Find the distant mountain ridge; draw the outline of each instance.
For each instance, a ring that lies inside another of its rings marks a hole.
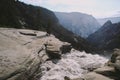
[[[89,36],[87,39],[91,44],[98,48],[102,49],[111,50],[115,48],[120,48],[120,22],[118,23],[112,23],[111,21],[107,21],[99,30]]]
[[[59,20],[60,24],[62,25],[67,29],[71,31],[76,34],[85,38],[89,36],[88,35],[92,34],[93,33],[98,29],[100,28],[100,25],[94,17],[90,15],[78,12],[73,12],[69,13],[63,12],[55,12],[55,14]]]
[[[117,23],[120,22],[120,17],[109,17],[107,18],[97,19],[100,24],[102,25],[109,20],[113,23]]]

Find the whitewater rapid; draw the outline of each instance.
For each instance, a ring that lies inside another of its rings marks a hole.
[[[60,60],[47,61],[44,63],[43,63],[41,67],[42,71],[42,76],[40,80],[64,80],[65,75],[66,76],[72,79],[75,78],[79,78],[83,76],[85,74],[89,72],[89,70],[91,70],[104,66],[104,65],[108,60],[108,59],[99,55],[95,54],[94,55],[89,53],[84,52],[84,51],[82,52],[75,50],[70,51],[72,52],[62,55],[62,59]]]

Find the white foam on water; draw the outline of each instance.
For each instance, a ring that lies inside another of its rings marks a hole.
[[[70,51],[72,52],[64,55],[63,55],[61,60],[60,60],[55,64],[51,61],[45,61],[47,62],[43,63],[41,69],[42,67],[42,71],[43,75],[40,80],[64,80],[65,75],[66,76],[72,78],[77,78],[81,77],[89,71],[87,70],[98,68],[104,66],[104,64],[109,60],[106,58],[101,56],[96,54],[97,55],[89,54],[87,53],[83,51],[84,52],[76,51]]]

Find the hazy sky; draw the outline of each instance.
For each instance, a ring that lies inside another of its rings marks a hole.
[[[26,3],[35,5],[44,7],[53,11],[66,12],[79,12],[86,13],[92,15],[97,18],[101,18],[113,16],[120,16],[120,0],[19,0],[24,2]]]

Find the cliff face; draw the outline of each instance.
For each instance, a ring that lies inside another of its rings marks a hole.
[[[92,34],[87,38],[88,41],[95,46],[99,47],[97,48],[106,49],[110,49],[108,50],[116,48],[120,48],[119,43],[120,45],[120,23],[116,23],[112,24],[111,21],[107,21],[99,30]]]
[[[77,36],[70,31],[69,31],[62,26],[60,25],[58,20],[54,14],[53,12],[41,7],[29,5],[23,3],[15,0],[1,0],[0,3],[0,25],[5,27],[20,28],[24,28],[33,29],[37,30],[46,31],[53,34],[58,38],[63,41],[66,41],[72,44],[74,48],[81,50],[85,50],[89,52],[91,50],[90,47],[89,45],[88,47],[88,44],[84,39],[79,36]]]
[[[76,34],[85,38],[89,36],[89,35],[93,33],[97,30],[98,30],[99,27],[100,29],[100,25],[94,17],[90,15],[81,13],[79,12],[73,12],[69,13],[61,12],[55,12],[55,14],[58,18],[60,22],[61,26],[62,25],[67,29],[71,31]]]

